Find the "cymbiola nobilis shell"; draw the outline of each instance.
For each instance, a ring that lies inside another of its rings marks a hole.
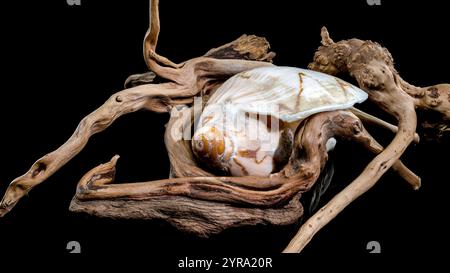
[[[199,119],[192,141],[192,148],[195,155],[203,162],[213,169],[222,170],[233,176],[253,175],[258,176],[267,176],[276,170],[278,166],[289,158],[293,135],[296,128],[302,120],[316,113],[348,108],[367,99],[368,95],[362,90],[344,81],[333,76],[309,70],[291,67],[270,66],[254,69],[237,74],[226,81],[209,99]],[[334,145],[330,142],[329,149]]]

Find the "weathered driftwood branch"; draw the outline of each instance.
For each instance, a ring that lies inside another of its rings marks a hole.
[[[4,215],[31,189],[45,180],[81,151],[91,136],[105,129],[116,119],[122,115],[142,109],[146,109],[156,112],[168,112],[174,105],[185,104],[191,104],[195,95],[200,94],[207,94],[211,92],[229,77],[235,74],[253,68],[268,65],[275,53],[268,52],[269,45],[264,38],[253,36],[242,36],[236,40],[215,50],[208,51],[207,56],[198,57],[177,65],[155,53],[156,44],[159,31],[158,1],[152,1],[151,18],[151,25],[144,41],[144,50],[146,63],[157,76],[170,80],[170,82],[159,84],[146,84],[127,89],[112,95],[105,104],[82,120],[74,133],[67,142],[55,151],[48,154],[35,162],[27,173],[13,180],[9,186],[0,204],[0,217]],[[143,82],[147,83],[153,80],[152,74],[145,73],[140,75],[132,75],[126,82],[126,86],[132,86]],[[233,52],[227,55],[233,55],[235,59],[220,59],[214,58],[215,54],[221,56],[226,55],[228,51]]]
[[[372,124],[386,129],[390,131],[395,134],[398,132],[398,127],[387,122],[381,119],[364,112],[359,109],[353,107],[349,110],[353,113],[359,118],[366,124]],[[414,143],[419,143],[420,139],[419,135],[415,132],[414,139]]]
[[[358,83],[368,91],[371,100],[378,104],[387,112],[395,116],[400,115],[392,106],[393,102],[389,103],[388,106],[381,104],[381,101],[386,101],[390,95],[388,93],[400,94],[412,102],[416,109],[432,111],[440,115],[442,124],[450,122],[450,84],[441,84],[425,87],[417,87],[410,84],[403,80],[395,69],[392,56],[387,49],[374,42],[355,39],[345,40],[334,43],[330,37],[326,28],[322,28],[322,45],[315,53],[314,60],[308,68],[333,75],[342,74],[348,74],[356,79]],[[389,88],[397,91],[387,92]]]
[[[118,157],[114,157],[110,162],[96,167],[84,176],[79,183],[76,195],[71,203],[71,210],[87,212],[99,216],[117,218],[158,218],[165,219],[179,228],[204,236],[221,231],[226,228],[252,223],[290,224],[298,220],[304,211],[298,199],[301,193],[309,190],[316,180],[327,159],[326,142],[332,137],[348,139],[359,142],[366,147],[379,147],[375,140],[365,131],[361,122],[351,112],[339,111],[318,114],[308,119],[300,132],[296,135],[295,148],[287,166],[278,173],[266,178],[256,177],[215,177],[197,167],[189,145],[183,140],[175,140],[173,133],[180,132],[187,122],[191,122],[191,109],[184,109],[181,113],[174,110],[166,130],[166,141],[174,178],[140,183],[112,184],[115,165]],[[190,205],[186,206],[188,196]],[[264,208],[268,213],[261,213]]]
[[[181,229],[204,236],[232,227],[261,223],[280,225],[293,223],[303,214],[303,208],[299,200],[301,194],[311,188],[319,176],[327,159],[326,142],[332,137],[351,140],[360,143],[369,151],[378,154],[357,179],[306,222],[286,250],[290,252],[299,252],[318,230],[325,225],[350,203],[376,183],[383,173],[391,167],[415,188],[420,187],[420,179],[398,160],[409,144],[415,139],[416,117],[414,108],[432,109],[442,114],[445,121],[449,120],[448,84],[423,89],[409,85],[399,77],[393,66],[393,61],[387,50],[374,43],[355,39],[334,43],[323,28],[322,43],[310,68],[332,74],[340,72],[348,73],[355,78],[360,86],[369,93],[370,99],[399,120],[398,128],[362,112],[354,111],[363,121],[377,124],[397,133],[393,141],[385,150],[365,130],[360,119],[349,111],[336,111],[317,114],[305,120],[293,136],[293,149],[287,165],[269,177],[217,177],[199,167],[192,154],[189,142],[175,137],[193,122],[191,106],[195,96],[202,95],[204,101],[230,76],[252,68],[269,65],[275,54],[269,51],[269,44],[264,38],[244,35],[232,42],[211,50],[202,56],[177,64],[155,52],[160,28],[159,22],[158,1],[152,1],[150,26],[144,40],[144,59],[151,72],[130,76],[125,83],[126,89],[113,95],[100,107],[82,120],[72,136],[61,147],[38,160],[26,174],[15,179],[9,186],[0,204],[0,216],[5,215],[28,191],[45,180],[81,151],[91,136],[105,129],[120,116],[142,109],[158,112],[171,112],[171,118],[166,130],[165,140],[171,164],[170,179],[138,183],[113,184],[117,156],[87,173],[79,182],[76,194],[71,204],[71,210],[105,217],[124,218],[164,219]],[[152,84],[155,75],[165,80],[160,84]],[[176,110],[179,105],[188,106],[182,110]]]
[[[420,189],[421,183],[421,179],[414,173],[410,170],[399,160],[391,167],[395,172],[402,177],[416,190]],[[392,132],[397,133],[398,131],[398,127],[391,124],[378,118],[364,112],[356,108],[352,108],[349,110],[353,113],[365,123],[374,124],[382,127],[392,131]],[[383,147],[377,143],[375,146],[369,147],[369,150],[377,154],[383,152]],[[414,142],[417,143],[419,142],[419,137],[417,133],[414,136]]]
[[[403,80],[398,74],[393,65],[393,60],[388,50],[373,42],[354,39],[341,41],[336,43],[331,39],[326,28],[322,28],[322,45],[315,53],[314,60],[309,66],[309,68],[335,75],[339,73],[346,73],[355,78],[361,88],[367,91],[370,99],[387,112],[398,119],[398,130],[392,142],[376,157],[372,161],[355,180],[314,215],[304,224],[284,252],[300,252],[318,231],[330,221],[349,204],[372,187],[379,179],[400,157],[408,146],[414,139],[417,122],[415,108],[422,108],[435,111],[441,114],[444,120],[450,119],[450,85],[443,84],[425,88],[414,87]]]

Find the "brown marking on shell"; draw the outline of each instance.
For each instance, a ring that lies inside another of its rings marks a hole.
[[[239,150],[238,153],[239,156],[247,158],[256,158],[256,155],[259,149],[259,148],[255,150]]]
[[[337,78],[335,78],[337,83],[338,83],[342,90],[345,91],[348,87],[349,89],[350,85]]]
[[[255,163],[259,164],[263,162],[268,156],[267,154],[265,155],[264,156],[259,162],[256,158],[255,156]]]
[[[247,176],[249,175],[248,172],[245,167],[237,158],[233,158],[233,161],[240,167],[243,174],[243,175]]]
[[[341,88],[347,98],[347,94],[346,90],[351,87],[350,86],[350,85],[343,81],[337,78],[336,79],[335,77],[336,81]]]
[[[240,150],[238,151],[238,155],[245,158],[250,158],[254,159],[254,160],[256,164],[260,164],[266,159],[268,155],[266,153],[262,159],[258,161],[256,157],[257,156],[257,152],[261,149],[260,148],[259,146],[256,150]]]
[[[203,124],[205,124],[209,122],[213,117],[214,116],[209,116],[211,115],[204,117],[202,121]]]
[[[303,76],[305,76],[305,74],[301,72],[299,74],[298,72],[299,80],[299,93],[296,100],[296,108],[298,108],[300,103],[301,95],[303,91],[304,87],[303,84]]]

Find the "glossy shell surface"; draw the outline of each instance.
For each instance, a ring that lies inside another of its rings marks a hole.
[[[212,168],[220,169],[234,176],[252,175],[259,176],[267,176],[274,171],[274,157],[280,146],[282,131],[288,129],[294,130],[300,121],[313,114],[321,112],[348,108],[367,99],[367,94],[360,89],[338,78],[318,72],[299,68],[271,66],[254,69],[237,74],[226,81],[210,98],[201,115],[192,140],[192,147],[195,155],[202,161]]]

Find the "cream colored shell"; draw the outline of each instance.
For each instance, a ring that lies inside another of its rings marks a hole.
[[[296,126],[302,119],[319,112],[348,108],[367,99],[367,94],[360,89],[338,78],[322,73],[304,69],[289,67],[270,66],[254,69],[240,73],[230,78],[212,95],[203,111],[192,141],[193,150],[199,159],[214,168],[222,169],[234,176],[250,175],[267,176],[273,171],[273,157],[279,143],[280,131],[283,126]]]

